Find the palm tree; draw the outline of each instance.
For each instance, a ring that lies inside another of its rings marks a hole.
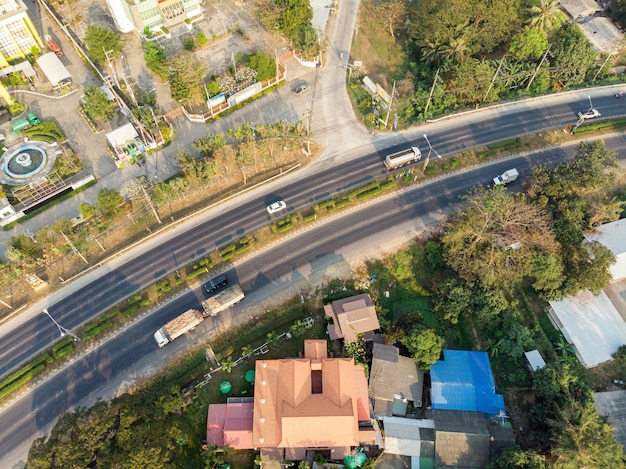
[[[306,327],[303,321],[302,320],[298,320],[291,326],[291,330],[294,335],[299,336],[303,334],[306,329]]]
[[[422,58],[424,62],[430,65],[440,66],[443,60],[442,49],[444,43],[439,37],[433,41],[427,41],[424,48],[422,50]]]
[[[552,30],[557,17],[561,15],[559,0],[540,0],[540,5],[531,7],[531,11],[534,16],[529,20],[529,24],[533,27],[536,27],[543,31],[548,31]]]
[[[447,62],[454,64],[460,63],[464,62],[469,55],[470,50],[466,39],[464,35],[458,36],[460,37],[450,39],[448,43],[442,46],[441,51],[442,58]]]
[[[236,365],[237,364],[233,361],[231,356],[229,356],[220,362],[222,369],[225,373],[230,373],[232,370]]]
[[[242,355],[243,357],[247,357],[251,355],[254,351],[254,349],[252,346],[248,345],[242,347]]]
[[[276,332],[272,331],[267,334],[267,342],[269,346],[275,349],[277,348],[279,341],[279,336]]]

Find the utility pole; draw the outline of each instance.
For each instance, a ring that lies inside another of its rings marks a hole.
[[[237,70],[235,57],[234,52],[232,52],[231,56],[233,64],[234,70],[234,74],[236,78],[237,76]]]
[[[501,68],[504,61],[504,57],[503,57],[500,62],[496,71],[493,77],[483,100],[484,101],[486,100],[495,82],[496,78],[499,73]]]
[[[64,238],[67,243],[72,249],[73,252],[77,255],[87,264],[89,264],[87,260],[79,251],[68,237],[63,231],[60,231],[60,233]]]
[[[149,205],[153,213],[159,224],[162,224],[162,222],[158,215],[158,214],[155,208],[149,195],[145,189],[145,188],[142,183],[140,186]]]
[[[385,122],[384,129],[386,129],[388,124],[389,116],[391,112],[393,99],[394,98],[396,82],[394,81],[392,89],[392,92],[388,106],[387,114]]]
[[[439,78],[438,79],[440,68],[438,68],[436,74],[433,84],[431,88],[427,103],[425,107],[424,114],[426,114],[430,105],[434,90]]]
[[[549,45],[548,49],[547,49],[542,58],[540,62],[534,72],[526,88],[527,89],[529,89],[537,74],[543,64],[549,53],[551,48],[551,45]]]

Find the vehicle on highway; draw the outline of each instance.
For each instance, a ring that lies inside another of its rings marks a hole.
[[[493,185],[505,185],[514,181],[518,178],[519,174],[518,170],[514,168],[504,172],[502,175],[498,176],[493,179]]]
[[[205,291],[210,294],[215,292],[225,287],[228,283],[228,277],[224,274],[222,274],[208,281],[204,286]]]
[[[267,211],[270,215],[279,212],[283,210],[287,207],[286,203],[282,200],[278,200],[267,206]]]
[[[406,149],[387,155],[384,161],[384,164],[387,170],[392,170],[397,169],[407,164],[413,163],[419,161],[421,158],[421,154],[420,150],[416,147],[413,147]]]
[[[307,83],[303,83],[295,88],[292,92],[296,95],[300,95],[310,90],[310,85]]]
[[[189,309],[189,310],[170,321],[154,333],[154,338],[158,346],[162,347],[184,334],[192,330],[203,321],[204,317],[200,312],[194,309]]]
[[[205,316],[216,316],[221,312],[226,310],[235,304],[244,299],[245,295],[238,284],[235,284],[221,291],[202,302],[202,308],[203,306]]]
[[[577,113],[578,117],[584,120],[591,119],[598,117],[601,117],[601,113],[597,110],[592,108],[586,111],[581,111]]]

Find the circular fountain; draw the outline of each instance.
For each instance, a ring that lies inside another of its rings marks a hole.
[[[33,180],[47,174],[52,168],[56,159],[56,155],[59,151],[57,144],[49,144],[45,142],[32,140],[27,142],[21,142],[6,149],[4,154],[0,158],[0,182],[4,184],[13,185],[20,185],[27,184]]]

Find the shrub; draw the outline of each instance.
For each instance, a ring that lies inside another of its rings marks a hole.
[[[307,215],[303,217],[304,222],[308,222],[311,221],[316,220],[317,215],[316,213],[312,213],[312,214]]]
[[[196,40],[197,45],[201,46],[205,45],[208,41],[208,39],[205,34],[201,31],[196,35],[195,41]]]
[[[183,41],[183,45],[184,49],[188,51],[192,51],[195,50],[196,46],[196,42],[193,36],[186,36]]]
[[[119,308],[116,308],[103,315],[100,319],[100,321],[104,321],[112,319],[119,314],[120,311]]]
[[[187,280],[193,279],[194,278],[200,275],[207,273],[207,271],[204,267],[203,269],[196,270],[188,274],[187,275]],[[181,279],[180,278],[181,282],[179,283],[181,283],[185,280]],[[177,284],[179,284],[178,282],[177,280]]]
[[[235,250],[235,254],[240,254],[246,251],[251,247],[250,244],[246,244],[241,246]]]
[[[295,227],[294,226],[294,225],[290,223],[286,223],[288,224],[283,224],[283,225],[278,227],[278,231],[279,233],[283,233],[288,231]]]
[[[68,354],[72,352],[74,348],[74,344],[70,343],[56,352],[55,351],[54,357],[55,359],[59,359]]]
[[[88,339],[92,338],[108,329],[112,327],[113,323],[110,321],[105,321],[85,334],[85,338]],[[121,314],[124,315],[124,312]]]
[[[339,202],[335,204],[336,209],[340,209],[350,204],[352,202],[348,199],[346,199]]]
[[[224,258],[225,255],[227,255],[236,249],[236,245],[234,244],[232,244],[225,248],[224,248],[221,250],[219,252],[220,257]]]
[[[53,346],[52,349],[53,354],[56,356],[57,352],[65,347],[69,344],[72,344],[74,340],[73,337],[66,337],[66,338],[62,340]]]
[[[25,384],[42,371],[46,366],[42,364],[34,368],[33,368],[23,375],[18,379],[8,384],[0,389],[0,398],[3,397]]]
[[[396,181],[394,179],[390,179],[385,183],[380,185],[380,189],[383,190],[385,190],[393,187],[396,185]]]
[[[139,309],[139,305],[136,304],[136,305],[131,306],[131,307],[121,313],[122,318],[123,317],[127,317],[138,310]]]

